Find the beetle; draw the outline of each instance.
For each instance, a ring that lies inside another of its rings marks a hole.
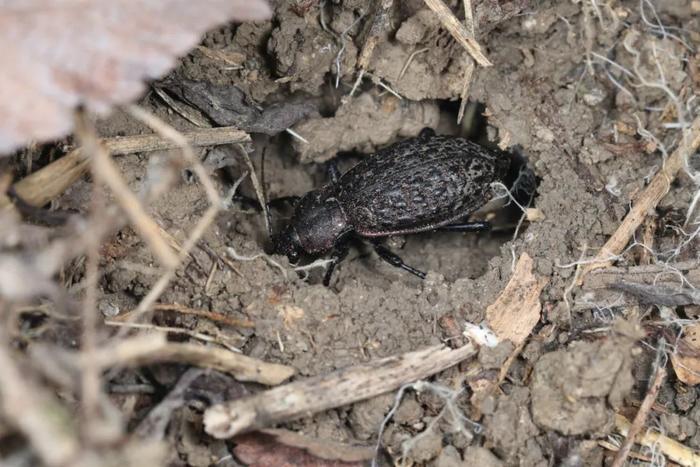
[[[425,273],[408,265],[397,255],[382,244],[382,239],[390,236],[438,230],[477,231],[490,229],[488,222],[465,220],[475,211],[484,205],[492,195],[491,183],[505,180],[511,164],[511,154],[496,150],[488,149],[461,137],[438,135],[428,127],[417,136],[386,147],[367,157],[341,176],[334,164],[329,171],[330,183],[307,193],[296,201],[292,217],[286,226],[272,240],[272,253],[286,255],[291,263],[296,264],[302,256],[319,257],[331,253],[331,260],[322,282],[328,287],[335,266],[347,256],[350,240],[357,237],[370,241],[379,257],[390,264],[424,279]]]

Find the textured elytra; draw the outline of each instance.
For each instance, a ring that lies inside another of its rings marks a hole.
[[[369,237],[426,231],[464,219],[487,201],[491,193],[490,184],[503,178],[511,161],[507,154],[486,149],[466,139],[447,136],[433,136],[409,139],[380,151],[361,162],[341,177],[338,182],[336,195],[347,216],[347,221],[358,234]]]

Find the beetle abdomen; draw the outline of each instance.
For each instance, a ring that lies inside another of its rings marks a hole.
[[[491,192],[490,183],[502,179],[510,163],[507,154],[488,150],[463,138],[443,136],[431,136],[410,139],[381,150],[361,162],[341,177],[338,183],[338,195],[349,221],[361,236],[381,236],[430,230],[462,219],[485,204]]]

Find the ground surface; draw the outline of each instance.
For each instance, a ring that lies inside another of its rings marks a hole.
[[[695,1],[640,2],[474,1],[477,37],[494,66],[474,71],[466,122],[462,127],[455,124],[467,56],[420,1],[396,2],[370,62],[370,73],[404,98],[400,100],[367,77],[345,105],[356,76],[356,64],[373,2],[359,0],[278,2],[272,22],[223,28],[207,35],[203,46],[239,57],[241,65],[229,66],[199,50],[186,57],[169,79],[205,81],[239,88],[264,108],[294,97],[313,104],[318,112],[293,127],[309,143],[302,143],[286,133],[269,136],[254,133],[255,162],[266,149],[265,175],[270,197],[301,194],[325,182],[325,162],[339,153],[341,172],[373,150],[433,126],[439,133],[466,134],[524,153],[540,182],[532,206],[543,214],[535,221],[525,221],[513,240],[519,211],[497,217],[495,231],[487,234],[441,233],[410,236],[393,244],[407,263],[430,273],[424,282],[382,263],[368,247],[354,248],[327,288],[320,285],[321,270],[313,270],[306,281],[287,268],[286,258],[274,257],[287,270],[283,272],[263,258],[235,261],[211,275],[212,252],[225,257],[230,247],[246,258],[261,253],[266,237],[261,214],[237,202],[219,217],[160,300],[252,321],[255,329],[239,330],[191,317],[156,313],[155,323],[211,334],[253,357],[293,366],[300,376],[310,376],[443,342],[450,335],[444,321],[480,323],[510,278],[514,262],[524,252],[534,259],[534,273],[549,280],[541,296],[542,317],[497,392],[471,404],[468,390],[458,403],[464,414],[483,426],[481,433],[457,432],[447,420],[417,439],[443,407],[439,398],[408,392],[381,439],[392,459],[403,457],[407,465],[601,465],[615,454],[598,443],[613,433],[613,412],[626,409],[633,417],[635,404],[645,396],[657,340],[647,332],[644,346],[635,340],[642,326],[633,324],[636,315],[659,316],[657,306],[627,302],[615,307],[570,287],[578,258],[592,256],[621,222],[632,199],[662,162],[662,148],[674,149],[680,133],[667,124],[679,120],[673,98],[684,104],[700,85],[692,43],[698,44],[700,14]],[[145,271],[155,261],[147,247],[128,227],[103,246],[99,307],[106,314],[134,309],[159,277]],[[287,428],[334,441],[374,444],[382,420],[395,400],[393,393],[286,424]],[[700,448],[700,404],[696,404],[696,389],[677,380],[671,370],[649,423],[692,448]],[[204,192],[194,178],[184,176],[180,185],[150,207],[151,215],[180,243],[207,208]],[[190,408],[169,428],[173,465],[208,465],[228,448],[202,435],[198,412]],[[682,176],[659,206],[654,252],[667,251],[682,241],[678,233],[696,189],[689,176]],[[112,373],[110,386],[145,381],[162,389],[172,387],[182,370],[179,366],[149,367],[147,377]],[[158,155],[130,155],[116,159],[132,188],[138,192],[149,178],[149,161]],[[55,203],[54,207],[84,211],[89,201],[91,180],[84,178]],[[147,131],[125,115],[119,114],[97,124],[102,136],[128,135]],[[151,92],[141,103],[182,131],[194,128]],[[240,157],[229,155],[229,167],[213,172],[222,194],[246,168]],[[513,348],[495,348],[479,355],[480,372],[497,372]],[[119,395],[116,404],[132,405],[134,425],[159,397]],[[463,366],[443,372],[434,381],[453,388],[476,376]],[[672,260],[696,260],[698,251],[692,239]],[[618,266],[636,265],[641,249],[632,249],[619,258]],[[638,85],[640,73],[648,83],[666,79],[666,87]],[[398,76],[412,53],[425,49],[414,56],[402,77]],[[692,118],[694,107],[682,105],[685,118]],[[675,312],[692,318],[693,305]],[[255,196],[247,181],[241,191]],[[282,223],[285,212],[272,212]],[[645,129],[658,139],[644,138]]]

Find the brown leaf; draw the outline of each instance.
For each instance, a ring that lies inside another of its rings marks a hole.
[[[282,442],[282,438],[288,442],[292,439],[288,435],[282,436],[280,432],[274,435],[260,432],[240,436],[235,438],[236,446],[233,451],[238,460],[250,467],[265,467],[269,466],[288,467],[362,467],[366,462],[356,461],[347,462],[340,460],[324,459],[309,452],[309,439],[302,443],[303,447],[290,446]],[[293,437],[295,444],[299,444],[299,439],[303,438],[300,434]],[[319,444],[317,439],[315,444]]]
[[[262,20],[270,17],[272,11],[264,0],[39,0],[4,0],[0,5],[0,49],[3,53],[0,73],[0,156],[34,140],[43,141],[60,137],[70,132],[73,124],[72,110],[82,104],[89,110],[103,114],[115,105],[135,99],[144,89],[143,81],[160,77],[175,65],[175,59],[197,44],[204,32],[214,26],[232,20]]]
[[[671,361],[674,369],[679,380],[687,384],[692,386],[700,384],[700,324],[695,324],[684,327],[684,333],[678,346],[679,352],[671,354]]]

